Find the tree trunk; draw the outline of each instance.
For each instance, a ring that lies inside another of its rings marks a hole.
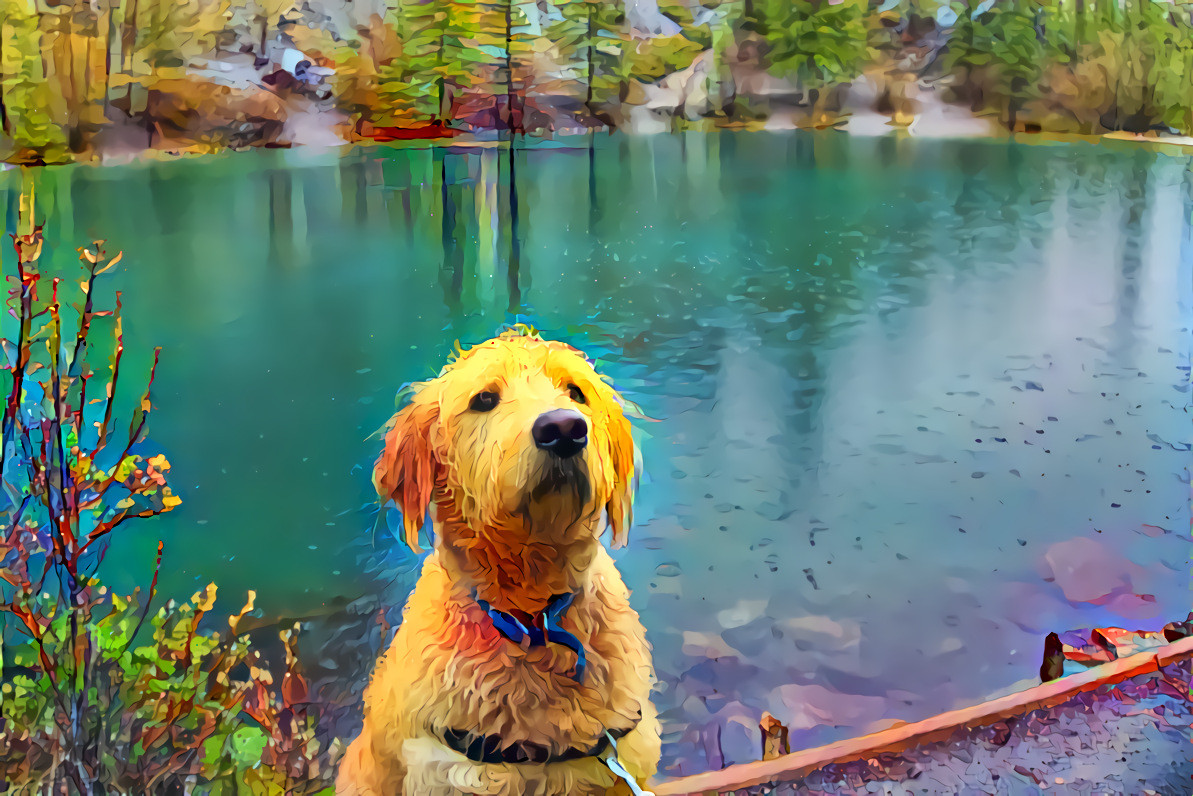
[[[6,134],[10,134],[10,126],[4,97],[5,75],[3,69],[3,60],[0,58],[0,133]],[[4,23],[0,21],[0,47],[3,47],[4,37]]]
[[[587,85],[586,87],[585,110],[590,120],[595,121],[595,115],[592,108],[593,94],[594,61],[593,54],[593,7],[590,2],[587,6],[587,47],[586,57],[587,61],[586,78]],[[590,137],[590,148],[592,143]]]
[[[1075,63],[1081,52],[1085,34],[1085,0],[1075,0],[1075,16],[1073,57]]]
[[[514,108],[515,94],[513,82],[514,63],[512,53],[512,10],[513,0],[506,0],[505,10],[506,48],[506,123],[510,136],[510,146],[513,147],[513,137],[520,127],[521,120],[515,116]]]
[[[115,20],[114,6],[110,3],[107,8],[108,22],[105,42],[104,93],[103,103],[105,119],[110,105],[110,78],[112,70],[112,56],[113,44],[117,40]]]
[[[440,75],[439,80],[439,95],[438,124],[442,127],[446,127],[448,122],[448,114],[451,108],[445,108],[447,95],[446,82],[446,77],[442,74],[446,67],[444,49],[445,51],[445,30],[441,29],[439,46],[438,51],[438,66]],[[447,22],[446,16],[443,23],[446,28]]]
[[[4,97],[3,84],[4,86],[4,74],[2,68],[2,64],[0,64],[0,133],[10,134],[10,127]],[[2,32],[0,32],[0,38],[2,38]]]
[[[437,121],[440,127],[446,127],[448,113],[445,107],[446,101],[446,78],[441,75],[438,81],[439,86],[438,99],[438,116]]]
[[[122,53],[122,71],[130,71],[132,64],[132,57],[136,47],[138,4],[137,0],[131,0],[128,13],[123,20]]]

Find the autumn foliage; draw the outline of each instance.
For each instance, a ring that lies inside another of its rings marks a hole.
[[[838,123],[847,115],[849,90],[862,77],[876,85],[875,109],[899,119],[915,112],[920,93],[964,105],[1011,128],[1093,133],[1113,130],[1193,132],[1193,107],[1187,87],[1193,68],[1193,24],[1187,4],[1124,0],[718,0],[629,3],[624,0],[384,0],[373,4],[283,0],[78,0],[40,4],[30,0],[7,0],[0,24],[0,158],[23,163],[58,162],[100,151],[130,147],[205,152],[225,147],[291,144],[295,117],[348,139],[439,137],[447,130],[560,133],[629,126],[657,116],[673,127],[750,123],[781,114],[815,126]]]
[[[157,569],[146,590],[120,596],[105,587],[99,575],[109,537],[127,522],[168,512],[182,502],[169,486],[170,462],[148,449],[146,438],[157,355],[126,429],[113,412],[124,352],[120,293],[113,309],[98,309],[96,280],[119,262],[120,254],[109,256],[100,240],[80,249],[82,302],[72,309],[61,302],[75,284],[42,273],[42,227],[32,226],[13,236],[17,272],[9,277],[8,309],[17,330],[16,339],[4,341],[9,387],[4,409],[0,529],[0,791],[23,789],[59,793],[176,793],[189,792],[312,793],[329,787],[336,744],[317,734],[317,710],[295,654],[296,626],[280,633],[283,660],[280,681],[273,676],[263,653],[239,625],[253,609],[254,594],[220,633],[206,626],[217,596],[214,583],[181,605],[172,600],[157,606]],[[93,365],[110,333],[107,364]],[[163,546],[158,544],[157,567],[162,566]]]

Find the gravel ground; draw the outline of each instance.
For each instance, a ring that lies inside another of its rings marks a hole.
[[[1064,704],[989,727],[962,731],[946,742],[928,744],[898,755],[885,755],[875,760],[822,768],[800,781],[742,790],[739,794],[831,794],[854,793],[908,794],[1027,794],[1046,793],[1105,794],[1188,794],[1193,791],[1193,704],[1190,700],[1190,663],[1186,661],[1123,683],[1083,694]]]

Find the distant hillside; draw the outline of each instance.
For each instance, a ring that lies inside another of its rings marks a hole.
[[[300,116],[304,127],[322,124],[346,140],[445,136],[459,130],[554,134],[618,127],[655,131],[694,125],[755,123],[781,114],[793,124],[831,125],[852,107],[847,89],[862,80],[870,108],[904,125],[918,113],[917,97],[929,92],[1014,128],[1094,133],[1111,130],[1193,132],[1193,39],[1190,6],[1147,0],[987,0],[969,5],[928,0],[720,0],[504,0],[243,0],[245,6],[222,0],[5,0],[6,14],[0,25],[0,156],[15,162],[57,162],[98,150],[152,147],[199,150],[252,145],[287,145],[301,139],[292,120]]]

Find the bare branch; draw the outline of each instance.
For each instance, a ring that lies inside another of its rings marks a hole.
[[[164,546],[163,542],[159,540],[154,572],[146,602],[142,608],[141,614],[137,623],[127,640],[123,651],[127,651],[131,645],[147,616],[152,602],[156,594],[156,590],[163,553]]]
[[[114,404],[114,396],[118,381],[120,364],[124,348],[123,340],[121,291],[116,292],[116,308],[114,313],[116,346],[111,368],[111,377],[107,386],[107,401],[102,422],[99,428],[99,437],[95,451],[96,455],[106,447],[107,441],[107,430],[111,420]]]
[[[155,351],[154,360],[148,382],[140,403],[141,415],[139,423],[134,427],[130,427],[130,434],[127,443],[110,476],[99,484],[94,490],[98,494],[104,494],[115,480],[120,468],[120,464],[128,456],[132,446],[136,443],[144,429],[147,422],[150,405],[150,392],[155,376],[160,356],[161,348],[157,347]],[[109,408],[112,402],[109,398]]]

